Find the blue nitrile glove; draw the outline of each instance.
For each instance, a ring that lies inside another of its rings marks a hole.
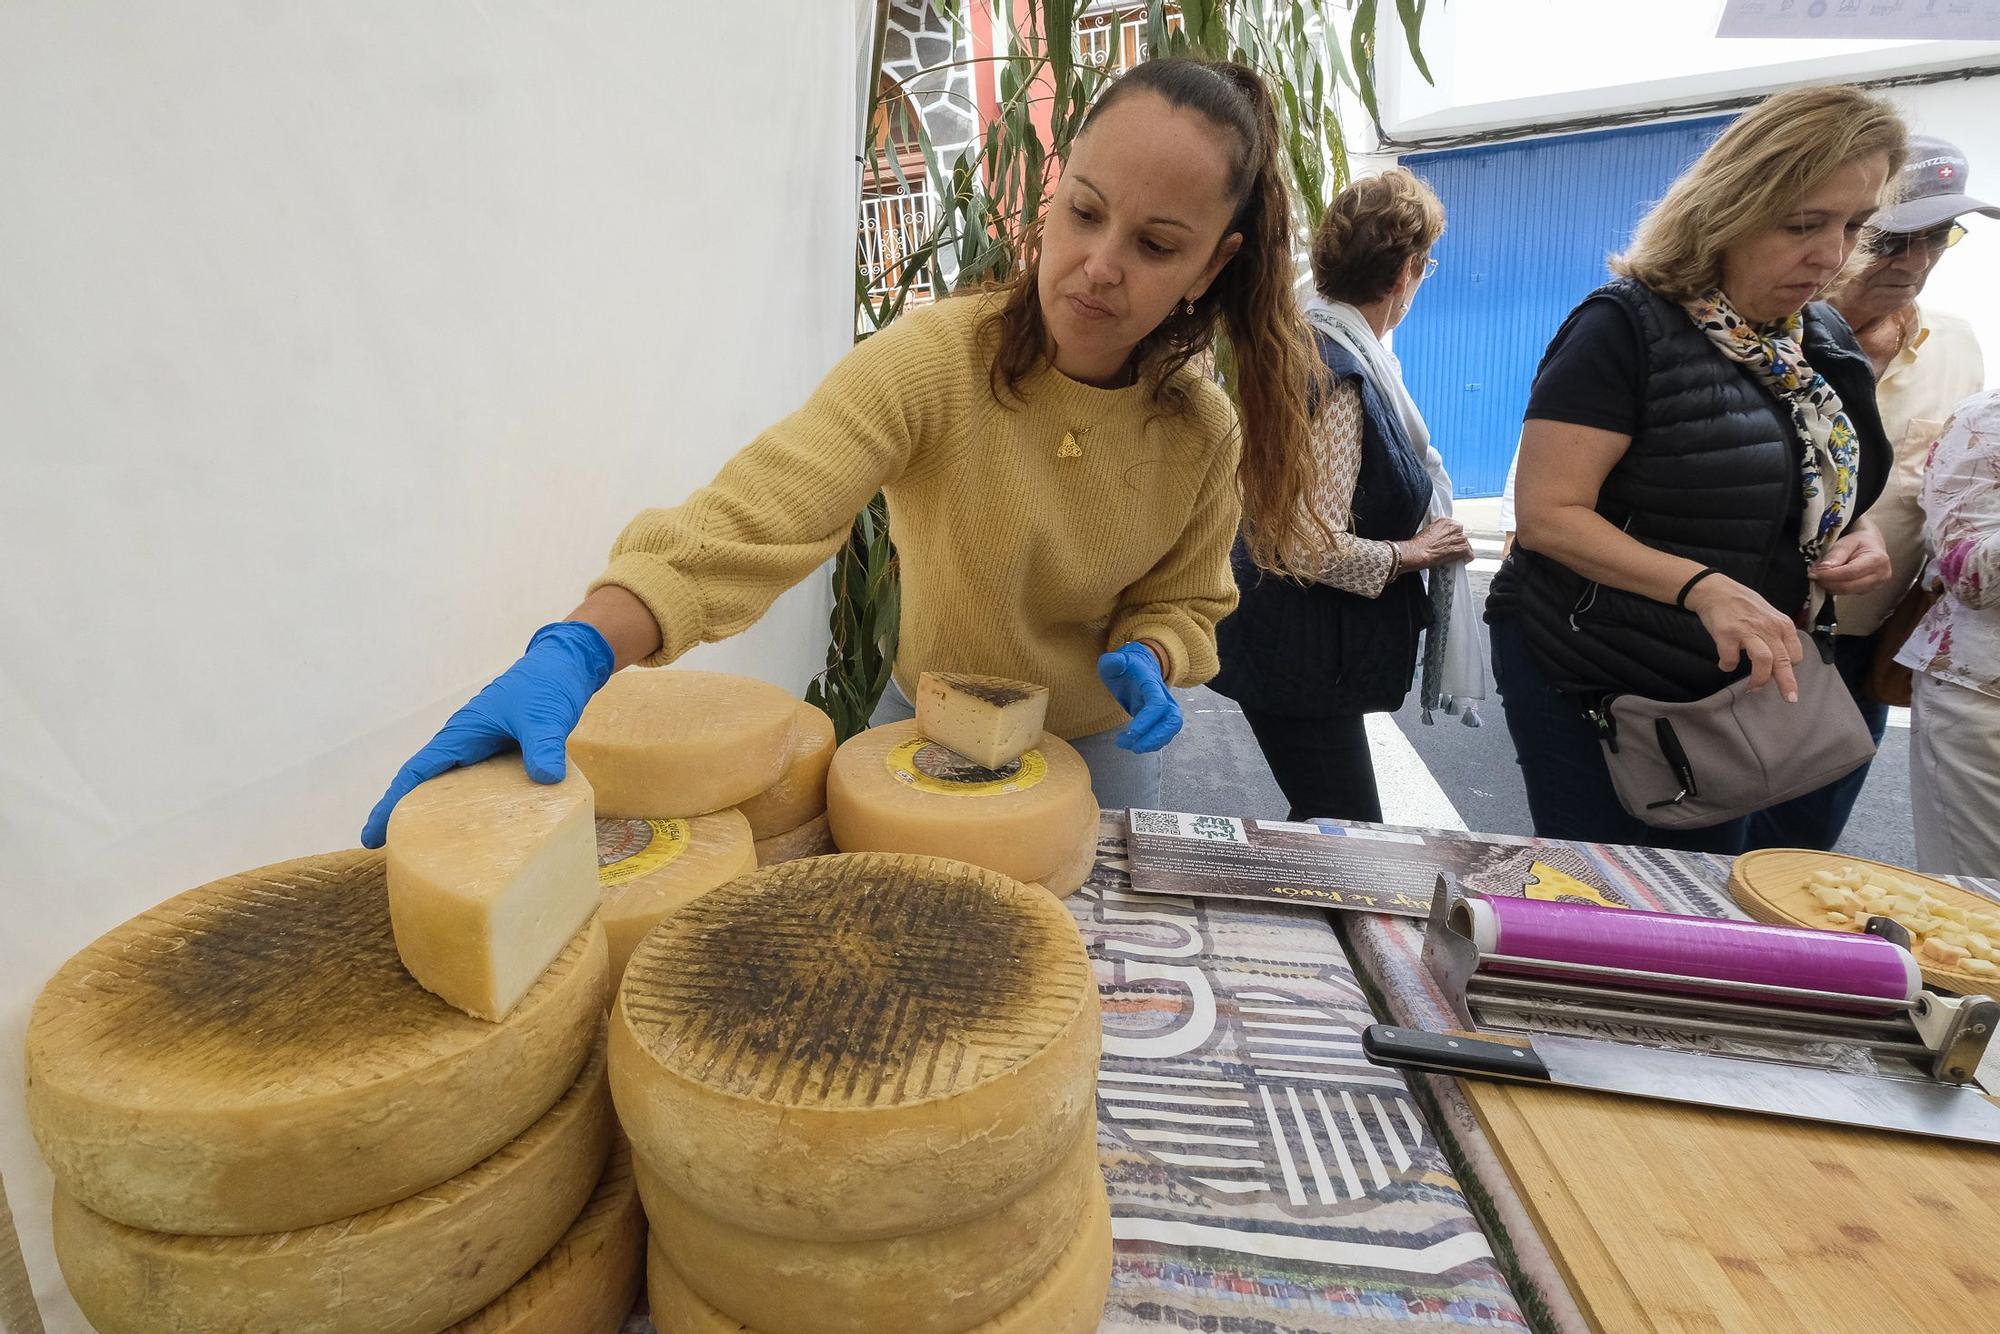
[[[1160,665],[1153,653],[1140,643],[1129,643],[1100,657],[1096,667],[1101,680],[1132,717],[1131,724],[1114,739],[1120,747],[1140,754],[1160,750],[1181,730],[1183,720],[1180,708],[1163,681]]]
[[[518,744],[528,776],[540,783],[560,782],[566,774],[565,744],[592,695],[607,681],[614,667],[614,654],[602,633],[588,623],[568,621],[546,625],[535,633],[521,658],[451,717],[435,737],[401,768],[370,814],[361,835],[362,847],[379,848],[384,844],[391,810],[411,789],[453,768],[474,764]]]

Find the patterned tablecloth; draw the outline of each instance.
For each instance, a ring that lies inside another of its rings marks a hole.
[[[1450,1163],[1494,1240],[1498,1257],[1534,1329],[1580,1334],[1589,1329],[1455,1077],[1419,1075],[1412,1088],[1442,1140]],[[1507,838],[1521,849],[1515,857],[1493,861],[1465,883],[1484,892],[1519,894],[1534,860],[1598,886],[1628,907],[1722,918],[1745,918],[1726,891],[1731,860],[1713,855],[1669,852],[1646,848]],[[1379,1012],[1398,1024],[1436,1029],[1457,1024],[1449,1005],[1422,962],[1423,925],[1417,920],[1373,914],[1340,915],[1339,930]],[[2000,901],[2000,882],[1959,879],[1957,883]]]
[[[1104,815],[1098,865],[1087,886],[1069,899],[1097,971],[1105,1027],[1099,1091],[1101,1159],[1112,1200],[1117,1250],[1102,1331],[1199,1330],[1244,1334],[1528,1328],[1484,1233],[1401,1076],[1369,1065],[1358,1053],[1358,1029],[1373,1020],[1366,997],[1325,914],[1318,909],[1135,895],[1126,877],[1123,814]],[[651,1322],[635,1314],[624,1334],[654,1334]]]

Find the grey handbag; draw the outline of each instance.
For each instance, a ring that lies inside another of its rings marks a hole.
[[[1689,702],[1667,702],[1620,694],[1587,715],[1597,728],[1617,797],[1630,814],[1649,825],[1671,830],[1714,826],[1816,790],[1854,771],[1872,758],[1876,747],[1848,688],[1831,661],[1830,640],[1815,634],[1795,670],[1799,702],[1787,703],[1773,683],[1752,692],[1743,679],[1711,695]]]

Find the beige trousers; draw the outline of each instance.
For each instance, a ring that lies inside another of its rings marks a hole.
[[[2000,699],[1918,672],[1914,676],[1911,727],[1911,794],[1918,868],[1927,873],[2000,878]]]

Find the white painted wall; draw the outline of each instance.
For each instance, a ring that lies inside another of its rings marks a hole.
[[[1436,85],[1427,85],[1409,61],[1399,25],[1387,18],[1379,25],[1382,123],[1391,139],[1414,140],[1694,103],[1806,84],[2000,65],[2000,43],[1715,39],[1721,0],[1454,0],[1428,10],[1421,43]],[[2000,76],[1890,89],[1913,131],[1952,139],[1968,153],[1974,195],[2000,204]],[[1971,319],[1987,352],[1988,384],[2000,384],[2000,219],[1968,218],[1968,238],[1944,258],[1927,287],[1926,303]]]
[[[0,250],[8,268],[0,322],[0,998],[0,1165],[53,1331],[84,1330],[49,1259],[46,1177],[25,1129],[19,1083],[25,1018],[41,982],[77,947],[160,898],[224,873],[352,842],[394,767],[548,621],[572,607],[621,526],[641,505],[679,500],[753,434],[799,401],[850,341],[860,0],[777,0],[754,7],[695,0],[180,1],[17,0],[0,8]],[[750,633],[697,659],[800,690],[824,653],[826,594],[814,578]]]

